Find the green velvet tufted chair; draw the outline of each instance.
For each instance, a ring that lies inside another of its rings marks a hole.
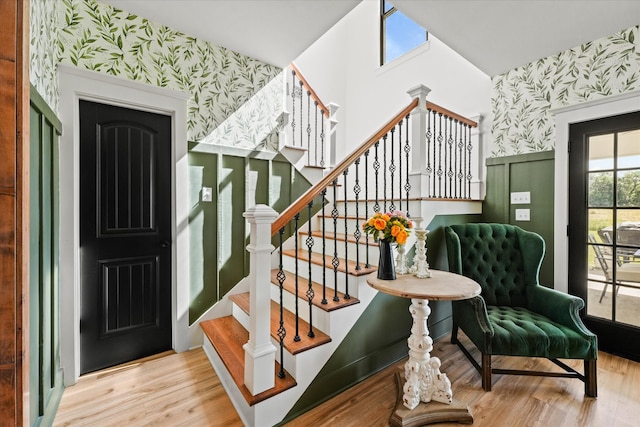
[[[451,342],[458,345],[481,375],[483,389],[490,392],[492,373],[580,378],[585,384],[585,396],[597,397],[597,337],[586,328],[579,317],[579,310],[585,306],[583,300],[540,285],[538,279],[539,271],[545,251],[544,241],[538,234],[526,231],[516,226],[501,224],[466,224],[445,227],[445,236],[450,271],[472,278],[482,287],[481,295],[467,300],[452,302],[453,312],[453,326]],[[503,355],[547,358],[567,372],[548,372],[496,369],[491,366],[491,355]],[[458,328],[464,332],[482,354],[481,367],[457,338]],[[584,359],[584,375],[578,372],[558,359]]]

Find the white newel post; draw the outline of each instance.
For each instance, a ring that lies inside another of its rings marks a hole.
[[[329,153],[328,154],[329,162],[328,167],[332,170],[336,165],[336,156],[337,138],[337,134],[336,130],[338,122],[336,118],[336,113],[340,106],[334,103],[328,103],[329,112],[327,137]]]
[[[472,146],[471,157],[471,173],[472,177],[470,185],[470,197],[476,200],[480,200],[484,199],[484,169],[483,161],[484,157],[483,153],[482,134],[480,130],[481,126],[482,115],[478,115],[469,118],[474,121],[479,125],[476,127],[471,129],[471,142]]]
[[[409,89],[407,92],[413,99],[418,99],[418,105],[411,113],[411,152],[412,158],[411,163],[410,176],[411,192],[413,195],[422,196],[426,195],[428,191],[428,176],[425,168],[427,155],[426,150],[426,132],[427,126],[426,121],[427,119],[426,98],[431,90],[424,85],[420,84]]]
[[[243,347],[245,351],[245,371],[244,376],[245,384],[251,393],[255,395],[274,387],[275,359],[276,347],[271,343],[270,332],[270,287],[271,253],[274,248],[271,244],[271,225],[279,214],[268,205],[256,205],[246,211],[243,215],[250,224],[250,242],[246,249],[250,252],[250,272],[248,277],[250,285],[250,305],[249,340]]]

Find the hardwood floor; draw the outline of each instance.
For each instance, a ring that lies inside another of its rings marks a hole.
[[[145,426],[149,425],[182,426],[243,426],[202,350],[197,349],[181,354],[171,353],[82,377],[76,386],[66,388],[54,426]],[[455,398],[468,404],[474,417],[474,426],[486,427],[513,426],[602,426],[625,427],[637,426],[640,419],[640,364],[601,352],[598,361],[598,399],[585,398],[583,383],[576,380],[552,378],[494,375],[493,392],[482,392],[479,375],[462,354],[446,337],[434,344],[432,355],[442,358],[442,369],[452,381]],[[285,425],[289,427],[318,426],[386,426],[396,402],[395,371],[404,365],[402,360]],[[494,367],[554,369],[548,361],[540,359],[494,358]],[[576,368],[582,368],[581,360],[569,363]],[[459,425],[443,423],[439,426]]]
[[[239,427],[243,425],[229,398],[212,368],[202,348],[182,353],[167,352],[156,356],[83,376],[75,385],[65,389],[53,426],[90,426],[94,427],[111,426],[216,426]]]

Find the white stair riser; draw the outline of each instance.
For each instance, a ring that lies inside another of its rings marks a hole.
[[[335,278],[333,268],[330,262],[328,262],[326,270],[320,265],[312,264],[311,273],[311,277],[313,281],[322,284],[323,276],[322,277],[323,270],[325,270],[327,291],[327,298],[332,298]],[[345,293],[345,280],[349,281],[349,294],[358,298],[357,291],[351,282],[355,283],[355,276],[348,275],[348,279],[345,278],[345,273],[340,271],[337,272],[338,287],[338,291]],[[286,271],[295,272],[295,263],[294,258],[286,256],[283,259],[283,266]],[[308,266],[306,263],[302,269],[302,260],[300,260],[299,270],[298,273],[300,277],[308,278]]]
[[[233,305],[232,313],[234,317],[245,329],[249,330],[249,315],[240,308],[235,304]],[[297,372],[295,372],[295,365],[296,367],[295,359],[297,358],[286,350],[283,352],[285,359],[285,368],[294,378],[297,376]],[[271,336],[271,342],[278,350],[276,354],[276,360],[280,361],[279,360],[279,341]],[[296,331],[287,331],[287,335],[294,335]]]
[[[313,305],[311,314],[313,318],[313,326],[328,334],[330,327],[330,313]],[[302,298],[298,298],[298,312],[300,317],[309,323],[309,307],[308,300]],[[295,313],[295,305],[296,297],[291,293],[284,290],[283,295],[284,307],[291,312]],[[280,293],[279,286],[272,283],[271,286],[271,299],[279,304],[280,301]],[[322,297],[321,293],[314,296],[314,300],[320,300]],[[306,289],[307,283],[300,282],[299,286],[300,286]]]
[[[338,240],[336,248],[334,245],[335,240],[326,240],[325,249],[325,253],[333,257],[335,249],[337,253],[338,258],[353,260],[359,259],[361,264],[364,266],[367,260],[366,256],[368,251],[369,256],[368,260],[370,265],[377,265],[379,254],[379,248],[370,237],[369,242],[366,246],[364,237],[362,237],[359,244],[353,242],[349,242],[345,245],[344,240]],[[314,237],[315,241],[311,252],[321,254],[323,249],[322,244],[322,239],[318,237]],[[300,242],[299,247],[306,251],[309,249],[303,245],[307,235],[300,235]],[[308,271],[308,261],[304,264]],[[302,261],[299,268],[302,268]]]
[[[356,219],[355,216],[351,217],[354,214],[349,214],[349,216],[346,220],[346,233],[352,236],[357,228],[362,233],[360,238],[364,239],[364,232],[362,228],[362,223],[367,219],[362,215]],[[338,233],[345,233],[345,217],[338,217],[334,229],[334,223],[333,218],[327,216],[324,220],[325,233],[333,233],[334,231]],[[322,227],[323,217],[317,216],[312,220],[312,231],[321,231]],[[307,231],[307,226],[302,230]]]

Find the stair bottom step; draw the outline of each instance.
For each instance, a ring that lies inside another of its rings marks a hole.
[[[249,339],[249,332],[232,316],[224,317],[205,321],[200,323],[206,339],[209,339],[246,401],[251,406],[278,394],[296,385],[296,381],[289,373],[285,371],[285,378],[280,378],[277,374],[280,369],[280,365],[276,360],[275,379],[275,387],[253,396],[244,383],[244,350],[242,347]]]

